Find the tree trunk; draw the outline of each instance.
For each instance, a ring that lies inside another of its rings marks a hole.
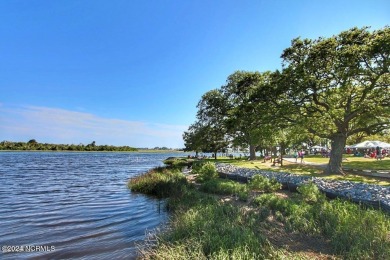
[[[215,151],[214,154],[214,159],[217,160],[217,151]]]
[[[250,145],[249,147],[250,153],[250,160],[255,160],[256,158],[256,147],[254,145]]]
[[[344,175],[344,173],[342,169],[342,155],[343,155],[346,142],[346,135],[339,133],[334,135],[331,139],[331,148],[330,159],[326,169],[325,168],[325,173],[328,174],[339,174]]]
[[[282,142],[280,145],[280,165],[282,168],[283,164],[283,156],[284,152],[283,154],[284,145]]]

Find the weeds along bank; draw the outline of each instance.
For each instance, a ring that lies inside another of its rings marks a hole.
[[[389,216],[380,211],[367,208],[341,200],[328,200],[318,189],[314,184],[304,185],[298,188],[299,193],[293,194],[287,198],[282,198],[275,193],[282,185],[259,175],[246,185],[231,180],[219,179],[213,163],[193,165],[193,171],[196,175],[196,183],[189,183],[178,167],[156,168],[145,174],[130,180],[128,185],[133,191],[168,198],[166,206],[172,214],[172,218],[168,228],[157,234],[156,244],[152,244],[140,252],[140,258],[145,259],[288,259],[313,258],[302,253],[292,252],[287,249],[274,246],[269,240],[264,232],[268,224],[267,219],[272,217],[283,223],[288,232],[297,232],[329,240],[332,250],[332,257],[346,259],[386,259],[390,254],[390,223]],[[236,202],[241,200],[246,204],[224,202],[213,194],[223,194],[231,197]]]

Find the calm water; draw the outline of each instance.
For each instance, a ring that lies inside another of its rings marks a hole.
[[[135,244],[140,244],[144,240],[147,230],[151,230],[167,220],[167,214],[164,210],[159,200],[139,194],[132,194],[127,187],[127,181],[131,177],[144,172],[153,167],[162,165],[162,160],[175,154],[106,153],[68,153],[46,152],[0,152],[0,246],[9,245],[13,246],[28,245],[54,247],[55,251],[28,253],[6,253],[0,252],[0,259],[44,259],[48,258],[109,259],[130,259],[135,258],[137,249]]]

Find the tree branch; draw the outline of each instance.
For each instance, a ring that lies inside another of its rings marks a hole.
[[[356,134],[360,132],[364,132],[370,135],[378,133],[388,128],[389,128],[390,122],[390,121],[386,121],[388,122],[382,122],[370,125],[365,127],[357,128],[349,132],[349,136],[350,135]]]

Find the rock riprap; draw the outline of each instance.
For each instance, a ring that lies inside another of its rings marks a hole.
[[[298,186],[310,182],[315,183],[320,190],[328,195],[331,194],[336,197],[340,197],[347,198],[355,202],[361,202],[378,207],[390,212],[390,187],[378,185],[345,181],[327,180],[323,178],[306,176],[301,176],[285,172],[277,172],[262,170],[243,168],[228,164],[217,163],[216,166],[218,172],[228,175],[244,177],[249,179],[256,174],[262,175],[268,178],[273,179],[285,185],[294,185]]]

